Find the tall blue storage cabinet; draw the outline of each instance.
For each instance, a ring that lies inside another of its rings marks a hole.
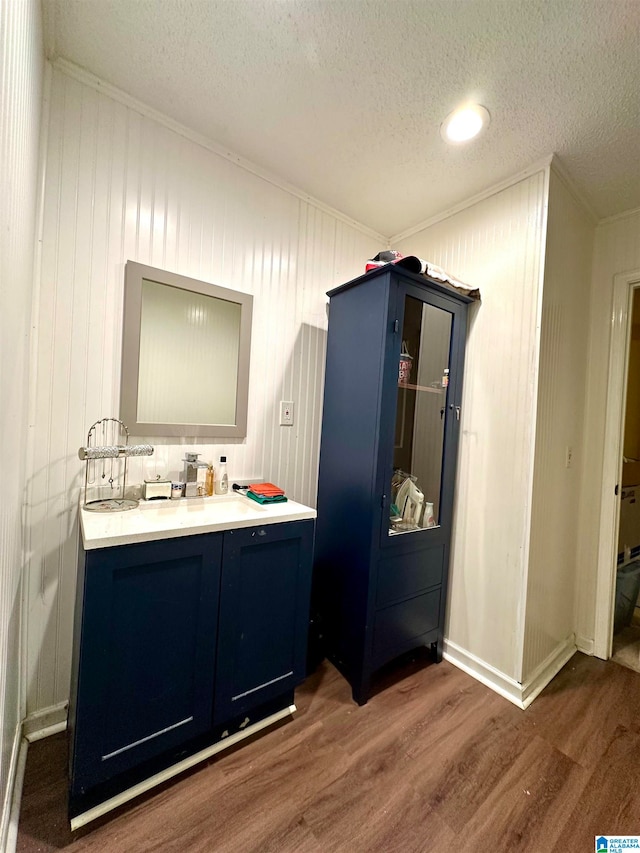
[[[320,460],[312,605],[312,639],[350,682],[355,701],[363,705],[369,697],[372,674],[387,662],[419,646],[431,646],[436,660],[441,661],[461,399],[468,298],[422,275],[413,274],[390,264],[330,291],[329,322]]]

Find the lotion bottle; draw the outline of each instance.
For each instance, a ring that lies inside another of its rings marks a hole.
[[[226,456],[220,456],[220,463],[217,470],[215,480],[215,493],[220,495],[227,494],[228,490],[228,481],[227,466],[226,464],[227,460]]]

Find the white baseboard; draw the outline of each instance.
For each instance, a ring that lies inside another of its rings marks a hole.
[[[533,673],[526,683],[521,683],[505,674],[448,640],[444,640],[444,658],[476,679],[521,709],[527,708],[536,697],[560,670],[576,651],[576,642],[573,634],[554,650]]]
[[[522,700],[524,708],[528,707],[540,692],[546,687],[573,655],[577,650],[575,635],[571,635],[558,645],[546,659],[537,667],[529,678],[522,686]]]
[[[26,717],[22,725],[22,732],[23,736],[27,741],[32,742],[49,736],[65,730],[67,726],[68,702],[63,702],[58,705],[50,707],[34,713]]]
[[[283,709],[225,738],[154,775],[92,808],[72,818],[70,822],[71,830],[74,831],[145,792],[205,760],[252,736],[258,732],[296,712],[296,706],[292,704]]]
[[[10,853],[14,853],[16,847],[19,810],[26,759],[26,745],[21,737],[21,727],[19,723],[15,730],[5,794],[0,819],[0,850]]]
[[[525,707],[522,701],[522,685],[474,655],[458,646],[445,638],[444,643],[444,658],[509,701],[521,708]]]
[[[26,762],[28,743],[66,729],[68,703],[64,702],[56,706],[34,713],[16,726],[11,754],[7,784],[0,820],[0,851],[7,853],[14,853],[16,847],[19,815]]]
[[[577,634],[576,639],[576,644],[577,650],[593,657],[595,653],[595,642],[593,638],[588,638]]]

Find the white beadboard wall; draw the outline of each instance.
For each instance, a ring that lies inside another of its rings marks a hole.
[[[543,170],[407,238],[393,241],[391,246],[404,254],[416,254],[441,266],[460,279],[481,288],[482,303],[471,306],[467,349],[451,564],[451,578],[446,638],[463,656],[515,689],[521,678],[524,610],[531,502],[539,338],[542,264],[547,194],[547,170]]]
[[[254,295],[248,437],[213,446],[186,439],[172,442],[147,439],[157,447],[154,460],[137,460],[130,470],[130,483],[158,470],[177,476],[185,448],[198,450],[206,461],[227,452],[231,479],[259,475],[282,485],[294,500],[315,504],[326,331],[326,290],[363,272],[365,260],[386,246],[387,242],[219,155],[126,99],[109,95],[54,66],[45,183],[42,277],[40,282],[34,456],[28,513],[29,540],[28,713],[58,706],[68,698],[76,570],[77,504],[84,470],[76,455],[90,425],[103,416],[118,416],[124,262],[129,258]],[[279,427],[279,400],[295,401],[295,426]]]
[[[522,682],[527,684],[535,680],[536,671],[556,655],[562,663],[562,653],[570,654],[574,647],[578,530],[581,497],[580,478],[583,453],[583,426],[589,320],[589,292],[595,225],[563,181],[552,168],[550,177],[549,204],[541,331],[533,495],[525,622],[524,656]],[[572,451],[571,467],[566,467],[567,447]]]
[[[615,275],[640,269],[640,209],[614,219],[600,223],[596,229],[591,284],[590,325],[582,490],[585,496],[580,523],[578,545],[578,561],[579,571],[577,593],[578,603],[576,631],[584,646],[593,642],[595,634],[596,602],[596,587],[601,500],[603,487],[602,472],[605,435],[605,416],[607,397],[611,318],[614,279]]]
[[[22,673],[20,644],[23,566],[23,504],[26,485],[26,453],[28,429],[30,329],[33,291],[33,264],[37,202],[38,159],[43,78],[43,56],[40,0],[24,2],[0,2],[0,189],[0,468],[2,472],[2,498],[0,505],[0,763],[0,849],[5,849],[12,783],[22,716]]]

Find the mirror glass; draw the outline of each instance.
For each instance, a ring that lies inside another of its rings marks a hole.
[[[121,399],[121,418],[133,433],[144,435],[221,437],[246,436],[246,431],[252,296],[132,262],[126,264]]]

